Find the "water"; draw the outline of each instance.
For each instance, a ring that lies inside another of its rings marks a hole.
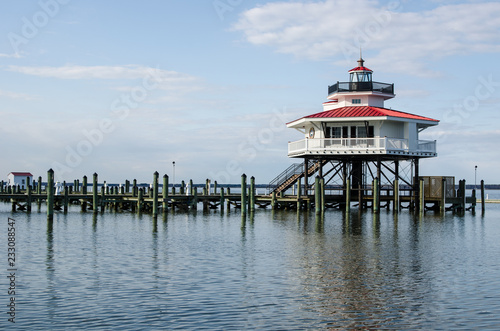
[[[120,329],[125,330],[176,329],[205,329],[230,330],[253,329],[278,330],[331,329],[500,329],[500,205],[488,204],[485,217],[480,211],[459,216],[448,213],[443,217],[431,212],[421,219],[407,212],[396,215],[385,210],[377,217],[368,212],[360,214],[354,209],[347,220],[341,211],[327,211],[323,220],[317,220],[313,213],[259,211],[243,220],[237,211],[170,213],[154,222],[149,215],[140,216],[128,213],[81,214],[76,206],[66,215],[57,213],[51,226],[43,210],[29,214],[10,212],[8,204],[1,204],[3,261],[1,270],[0,299],[3,310],[0,316],[0,328],[20,330]],[[8,287],[6,230],[8,216],[16,219],[16,324],[7,321]]]

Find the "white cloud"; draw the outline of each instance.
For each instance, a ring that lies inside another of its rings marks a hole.
[[[0,53],[0,58],[21,58],[21,55],[17,53],[10,54]]]
[[[127,65],[125,66],[89,66],[67,65],[60,67],[50,67],[46,66],[38,67],[16,66],[8,66],[7,70],[35,76],[48,77],[62,79],[143,79],[149,76],[158,77],[163,83],[176,82],[187,82],[196,80],[196,78],[187,74],[144,66]]]
[[[13,99],[32,100],[36,100],[41,98],[34,96],[23,93],[12,92],[10,91],[0,90],[0,97],[4,97]]]
[[[457,54],[466,54],[476,52],[500,52],[500,4],[496,2],[446,5],[442,5],[434,9],[420,12],[405,12],[404,4],[396,1],[383,8],[378,1],[366,0],[343,1],[337,0],[325,0],[313,2],[274,2],[248,10],[242,13],[234,29],[243,32],[247,41],[253,44],[270,46],[279,52],[316,60],[333,59],[338,62],[339,57],[350,63],[357,59],[360,48],[377,54],[375,58],[370,58],[370,63],[396,71],[402,69],[416,75],[436,75],[425,67],[425,59],[435,59]]]

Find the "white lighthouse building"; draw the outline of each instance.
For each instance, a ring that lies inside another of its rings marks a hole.
[[[335,183],[345,189],[346,183],[350,183],[350,189],[358,191],[360,202],[365,192],[371,189],[371,183],[376,178],[389,189],[400,180],[414,195],[418,193],[418,186],[415,179],[419,177],[419,159],[437,156],[436,141],[422,140],[419,136],[422,131],[430,127],[438,125],[438,120],[385,107],[385,101],[395,97],[393,84],[384,83],[373,81],[373,71],[364,66],[364,60],[360,58],[357,66],[349,71],[349,81],[336,83],[328,88],[327,101],[323,103],[323,111],[302,117],[287,123],[287,127],[298,130],[302,136],[296,141],[288,143],[288,156],[292,158],[302,158],[304,162],[293,165],[270,184],[270,190],[278,193],[286,190],[295,184],[299,178],[305,178],[306,190],[310,177],[317,172],[329,183]],[[404,168],[400,170],[400,162]]]
[[[419,140],[419,133],[428,127],[437,125],[439,121],[430,118],[390,109],[384,107],[384,102],[394,97],[394,85],[372,81],[372,71],[364,66],[364,61],[360,59],[357,66],[349,71],[350,77],[349,82],[339,82],[329,87],[328,101],[323,104],[323,111],[300,118],[287,124],[287,127],[296,129],[305,135],[302,139],[289,143],[288,153],[289,157],[348,156],[370,156],[379,155],[385,158],[393,156],[418,157],[433,157],[437,156],[435,141]]]

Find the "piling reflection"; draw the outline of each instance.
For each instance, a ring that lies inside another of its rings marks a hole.
[[[418,215],[411,239],[405,247],[400,247],[399,228],[399,216],[388,213],[378,214],[368,213],[347,213],[343,212],[341,221],[342,236],[317,236],[315,241],[308,240],[308,243],[314,242],[318,249],[309,247],[309,251],[322,252],[314,255],[315,260],[311,260],[311,255],[301,261],[302,279],[309,279],[304,285],[304,291],[316,305],[310,308],[318,311],[330,322],[329,326],[356,329],[384,325],[389,319],[398,319],[411,304],[407,298],[416,296],[407,292],[429,293],[430,289],[426,287],[422,272],[422,262],[418,243]],[[316,217],[316,226],[321,223],[321,230],[316,233],[323,233],[329,222],[335,222],[339,219]],[[407,277],[416,277],[417,286],[422,285],[422,288],[406,288]],[[391,232],[384,232],[389,228]]]

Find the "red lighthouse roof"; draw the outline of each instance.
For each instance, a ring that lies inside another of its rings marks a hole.
[[[326,118],[332,118],[375,117],[392,117],[416,120],[423,121],[428,121],[437,123],[439,120],[390,109],[378,107],[368,106],[347,106],[317,113],[306,116],[286,124],[290,124],[299,120],[303,119]]]
[[[350,70],[349,71],[349,72],[360,71],[364,71],[373,72],[372,70],[364,66],[364,61],[360,56],[360,59],[356,62],[358,62],[358,66]]]
[[[360,71],[366,71],[373,72],[372,70],[366,67],[362,66],[359,66],[354,68],[350,70],[349,71],[349,72]]]

